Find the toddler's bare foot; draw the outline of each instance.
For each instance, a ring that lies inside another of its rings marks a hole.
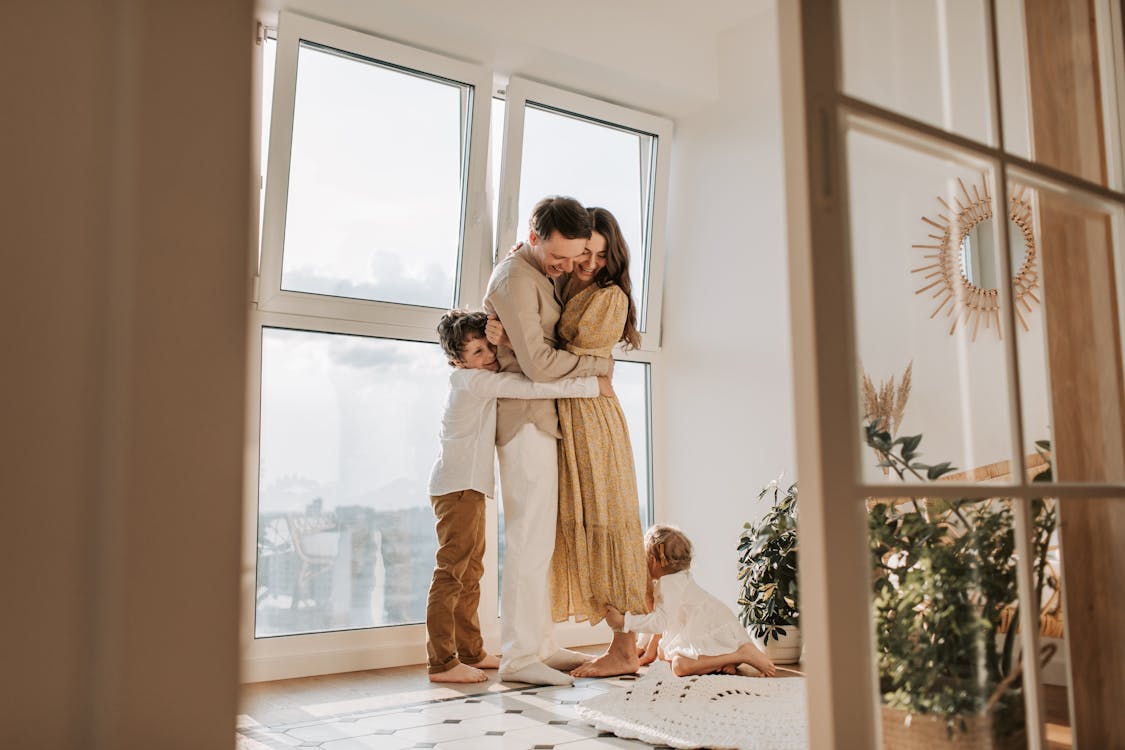
[[[644,666],[652,663],[657,659],[659,639],[654,635],[649,641],[644,651],[639,655],[639,665]]]
[[[733,675],[737,674],[736,665],[728,664],[719,669],[716,673],[719,674]]]
[[[742,662],[749,664],[765,677],[774,677],[777,673],[776,665],[760,650],[751,643],[745,643],[738,649],[738,653],[741,658]]]
[[[464,664],[458,664],[458,665],[446,671],[437,673],[432,673],[428,676],[430,681],[436,683],[477,683],[487,681],[487,676],[478,668]]]
[[[635,653],[624,654],[611,651],[573,670],[570,674],[575,677],[606,677],[623,675],[635,673],[639,667],[639,659]]]
[[[489,654],[480,661],[469,665],[477,669],[499,669],[500,657],[495,655]]]

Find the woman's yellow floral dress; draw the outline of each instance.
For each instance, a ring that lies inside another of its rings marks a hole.
[[[552,618],[562,622],[572,615],[595,624],[602,621],[607,603],[624,612],[647,613],[646,592],[650,584],[645,560],[632,448],[624,415],[616,398],[558,399],[561,438],[559,445],[559,511],[551,575]],[[603,288],[593,284],[577,293],[566,304],[557,329],[567,351],[609,358],[624,329],[628,308],[626,293],[614,284]]]

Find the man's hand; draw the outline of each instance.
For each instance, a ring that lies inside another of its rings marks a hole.
[[[616,395],[612,385],[612,379],[608,376],[597,376],[599,392],[600,397],[612,398],[616,398]]]
[[[511,343],[500,320],[495,314],[491,314],[486,325],[486,338],[488,342],[495,346],[504,346],[511,349]]]
[[[607,605],[605,615],[605,619],[607,623],[614,632],[623,632],[625,620],[624,615],[612,605]]]

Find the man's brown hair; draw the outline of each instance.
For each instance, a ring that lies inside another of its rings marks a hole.
[[[576,199],[566,196],[548,196],[537,202],[533,208],[529,221],[529,228],[542,240],[548,240],[557,231],[566,239],[590,238],[592,230],[591,220],[585,208]]]
[[[455,309],[443,314],[436,328],[441,346],[448,357],[450,365],[455,366],[461,359],[464,348],[470,339],[477,338],[486,338],[487,314],[483,312],[477,312],[461,309]]]

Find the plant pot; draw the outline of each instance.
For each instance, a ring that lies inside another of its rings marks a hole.
[[[1021,727],[1015,732],[1001,733],[994,728],[992,716],[988,714],[967,715],[958,717],[958,723],[964,722],[964,728],[958,727],[951,737],[947,731],[944,718],[927,715],[910,715],[907,711],[882,704],[881,713],[884,750],[1022,750],[1027,747],[1026,731]]]
[[[759,648],[776,664],[792,664],[800,661],[803,645],[803,640],[799,628],[794,626],[785,626],[785,634],[778,639],[770,638],[768,644],[763,644],[762,640],[752,636],[755,626],[751,625],[748,629],[754,643]]]

